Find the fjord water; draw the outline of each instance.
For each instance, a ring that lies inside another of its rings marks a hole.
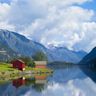
[[[96,96],[96,73],[93,69],[87,68],[83,68],[76,66],[70,67],[66,66],[65,68],[63,65],[63,67],[56,69],[58,68],[55,68],[53,74],[47,77],[44,75],[39,75],[34,77],[30,77],[29,79],[22,78],[18,78],[18,79],[7,82],[0,83],[0,96]]]

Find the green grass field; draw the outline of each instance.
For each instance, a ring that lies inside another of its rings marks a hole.
[[[17,69],[12,68],[11,64],[4,63],[0,63],[0,72],[3,71],[17,71]]]

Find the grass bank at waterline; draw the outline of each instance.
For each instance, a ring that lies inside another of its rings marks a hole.
[[[16,79],[14,78],[25,76],[39,74],[49,74],[53,72],[51,69],[45,68],[33,68],[26,66],[25,70],[26,69],[27,70],[21,71],[17,69],[14,69],[11,65],[11,64],[4,63],[0,63],[0,78],[4,78],[9,79],[7,78],[12,79]]]

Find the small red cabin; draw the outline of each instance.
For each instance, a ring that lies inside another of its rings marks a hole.
[[[46,68],[47,64],[47,62],[45,61],[34,61],[35,63],[35,68]]]
[[[12,61],[12,64],[13,68],[17,68],[19,70],[23,70],[21,71],[25,70],[25,63],[21,60],[14,60],[16,61]]]

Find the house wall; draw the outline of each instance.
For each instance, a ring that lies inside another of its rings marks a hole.
[[[46,68],[46,66],[44,65],[35,65],[36,68]]]
[[[17,60],[18,61],[13,61],[12,64],[13,64],[13,68],[18,68],[16,69],[23,70],[25,68],[25,64]]]
[[[44,76],[35,76],[35,79],[38,80],[44,80],[48,77]]]

